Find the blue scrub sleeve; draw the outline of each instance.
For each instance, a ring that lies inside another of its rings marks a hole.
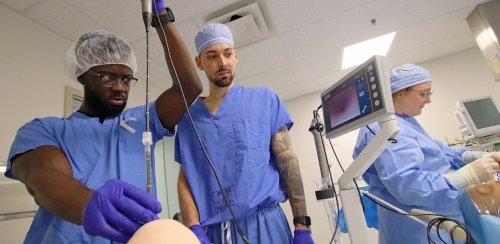
[[[462,168],[466,163],[463,162],[462,158],[462,154],[466,151],[470,150],[470,149],[462,147],[456,148],[452,148],[447,146],[443,143],[441,141],[435,140],[434,140],[438,145],[441,149],[450,163],[453,169],[456,170]]]
[[[401,136],[397,138],[398,143],[390,144],[389,146],[374,163],[377,172],[380,179],[389,192],[401,203],[406,205],[415,206],[433,207],[437,202],[448,202],[457,198],[458,192],[450,186],[443,176],[438,172],[422,170],[424,162],[424,156],[417,141],[413,138]]]
[[[154,142],[155,142],[162,139],[163,137],[168,136],[173,136],[175,132],[175,128],[171,130],[165,128],[161,122],[156,109],[156,99],[155,101],[149,104],[150,114],[150,125],[152,129],[152,134]]]
[[[180,146],[178,145],[180,145],[179,141],[178,134],[180,130],[178,130],[176,136],[175,134],[174,151],[174,159],[177,163],[181,164],[180,150]]]
[[[287,109],[276,93],[275,93],[269,89],[265,89],[268,91],[268,96],[270,96],[271,101],[270,105],[271,107],[271,111],[275,111],[275,112],[271,114],[270,120],[272,137],[286,125],[288,130],[290,130],[293,125],[293,122],[289,113]]]
[[[12,172],[12,159],[18,155],[45,145],[54,146],[60,148],[60,146],[56,138],[52,135],[55,133],[40,120],[42,119],[34,119],[24,125],[19,129],[12,145],[10,149],[5,176],[12,179],[16,179]],[[47,120],[52,120],[53,123],[56,123],[59,119],[54,117],[52,118],[47,118]]]

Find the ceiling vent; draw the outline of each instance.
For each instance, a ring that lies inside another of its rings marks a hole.
[[[240,47],[245,45],[256,41],[265,37],[269,36],[270,33],[263,16],[257,3],[253,3],[223,15],[207,21],[207,23],[223,23],[227,25],[231,30],[233,35],[234,42],[236,47]]]

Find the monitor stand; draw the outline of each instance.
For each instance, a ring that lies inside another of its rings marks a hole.
[[[350,240],[352,244],[364,244],[368,243],[367,231],[367,226],[361,203],[359,192],[354,183],[354,179],[356,178],[366,171],[370,165],[374,162],[390,142],[389,139],[394,139],[399,132],[399,128],[393,115],[389,115],[378,120],[380,127],[379,131],[358,156],[340,177],[338,183],[340,191],[340,196],[346,219]]]

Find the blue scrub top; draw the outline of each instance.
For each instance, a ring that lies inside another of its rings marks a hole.
[[[289,113],[276,94],[267,88],[243,87],[234,85],[224,98],[216,114],[212,116],[200,98],[190,108],[192,118],[225,192],[237,218],[244,218],[263,208],[273,207],[286,200],[285,190],[280,185],[280,181],[274,155],[271,150],[271,139],[284,125],[291,129],[292,123]],[[179,123],[176,136],[175,151],[175,160],[181,164],[184,171],[198,209],[201,224],[206,226],[232,219],[230,213],[227,208],[211,167],[203,152],[187,116]]]
[[[145,128],[145,105],[130,109],[115,117],[107,117],[102,124],[98,118],[89,117],[83,113],[75,112],[68,118],[49,117],[36,119],[26,124],[18,130],[16,137],[12,145],[9,155],[6,176],[15,179],[11,169],[13,157],[44,145],[54,146],[62,150],[69,162],[75,179],[81,182],[91,189],[97,189],[110,179],[119,179],[142,189],[146,190],[146,177],[144,147],[142,140],[142,134]],[[25,243],[110,243],[110,241],[103,238],[86,234],[82,226],[70,223],[55,216],[43,208],[38,209],[26,238]],[[157,115],[154,103],[150,103],[150,123],[153,140],[153,149],[156,142],[166,136],[172,136],[172,133],[163,127]],[[152,150],[152,169],[154,173],[154,151]],[[152,192],[156,193],[154,187]]]
[[[448,216],[459,221],[463,221],[458,199],[459,190],[445,179],[444,175],[448,170],[463,167],[461,156],[466,149],[462,148],[455,149],[448,147],[441,142],[431,138],[420,125],[414,117],[402,116],[396,116],[400,131],[396,138],[397,143],[390,143],[388,146],[363,175],[363,179],[367,182],[371,193],[408,212],[413,208],[420,209]],[[425,226],[407,217],[393,213],[378,206],[379,228],[379,243],[427,243],[426,231]],[[359,133],[353,156],[357,157],[374,136],[368,129],[362,128]],[[377,133],[380,127],[376,122],[368,126]],[[432,240],[437,240],[435,236]]]

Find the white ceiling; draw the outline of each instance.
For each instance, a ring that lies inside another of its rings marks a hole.
[[[327,88],[348,71],[341,71],[342,50],[346,46],[394,31],[398,31],[387,56],[387,65],[392,66],[408,62],[417,63],[464,50],[476,46],[472,35],[465,19],[476,5],[488,1],[484,0],[258,0],[254,1],[214,0],[166,0],[167,5],[173,9],[176,17],[175,25],[185,40],[193,57],[195,56],[194,37],[198,29],[207,21],[246,5],[256,2],[260,8],[270,32],[268,36],[250,44],[238,47],[240,57],[236,80],[240,84],[254,86],[267,86],[276,91],[283,100],[289,99]],[[124,37],[134,46],[139,62],[139,78],[145,78],[145,63],[146,37],[141,15],[141,5],[139,0],[0,0],[0,4],[4,4],[28,17],[68,40],[71,44],[80,33],[94,29],[106,29]],[[154,32],[152,32],[150,77],[152,85],[160,89],[166,89],[171,83],[164,60],[163,52]],[[203,73],[198,74],[206,84],[206,79]],[[372,18],[376,19],[376,25],[369,23]]]

